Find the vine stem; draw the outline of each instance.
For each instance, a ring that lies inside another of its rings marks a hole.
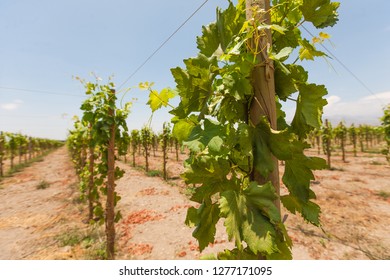
[[[272,61],[270,60],[266,51],[262,51],[257,54],[257,65],[254,69],[252,75],[252,84],[254,91],[254,95],[253,100],[250,106],[249,115],[249,122],[256,126],[264,116],[269,120],[272,129],[277,129],[276,124],[277,124],[276,111],[275,92],[274,69]],[[255,19],[254,23],[263,23],[270,24],[270,4],[269,0],[247,0],[246,5],[247,19]],[[270,181],[275,188],[277,194],[279,195],[280,191],[278,164],[278,160],[273,156],[274,169],[266,179],[259,172],[254,169],[251,175],[252,180],[256,181],[260,186]],[[258,37],[250,43],[253,46],[258,46],[263,50],[267,50],[269,45],[272,45],[272,36],[270,30],[265,30],[263,35]],[[280,212],[280,201],[279,199],[274,202]],[[262,10],[267,12],[256,12]]]
[[[107,156],[108,163],[107,182],[107,191],[106,214],[106,221],[107,253],[107,257],[110,261],[115,259],[114,251],[115,241],[115,185],[115,125],[114,121],[109,130],[110,136],[108,143]],[[113,120],[115,117],[115,113],[113,109],[109,107],[108,114]],[[112,95],[115,95],[115,90],[111,90]]]

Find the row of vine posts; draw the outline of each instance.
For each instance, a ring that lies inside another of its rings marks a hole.
[[[37,157],[41,155],[45,152],[64,144],[60,141],[40,138],[31,137],[18,133],[0,132],[0,178],[4,176],[6,172],[4,171],[5,160],[9,159],[10,163],[10,171],[15,167],[15,158],[19,157],[18,164],[26,163]]]
[[[129,147],[129,152],[132,158],[132,166],[136,168],[136,154],[141,155],[142,153],[145,160],[145,172],[149,172],[149,159],[151,155],[151,151],[153,151],[153,157],[156,157],[156,153],[160,146],[163,156],[163,164],[162,166],[163,178],[168,181],[167,167],[167,163],[169,148],[171,151],[175,150],[175,160],[179,162],[179,152],[183,147],[179,141],[172,135],[170,123],[166,121],[163,125],[162,133],[157,134],[150,129],[149,127],[145,126],[140,130],[134,129],[131,131],[130,138],[131,143]],[[124,160],[127,164],[127,158],[125,155]]]
[[[312,147],[316,147],[318,155],[320,155],[322,149],[327,158],[328,169],[332,168],[331,160],[332,152],[336,146],[340,148],[342,161],[347,164],[346,155],[347,154],[346,147],[349,142],[352,146],[352,152],[355,158],[357,157],[358,147],[359,146],[362,153],[374,148],[375,147],[380,147],[385,140],[384,126],[379,126],[359,125],[357,128],[353,123],[348,127],[341,121],[335,128],[326,118],[325,123],[321,129],[317,129],[312,131],[309,136],[309,140],[311,143]]]

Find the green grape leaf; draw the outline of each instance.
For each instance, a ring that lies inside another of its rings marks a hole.
[[[93,212],[96,217],[103,217],[104,213],[104,212],[103,208],[99,205],[97,205],[96,207],[95,205]]]
[[[284,195],[286,196],[281,196],[281,201],[286,209],[292,213],[295,214],[296,212],[300,213],[305,220],[317,226],[320,226],[320,215],[321,211],[319,206],[313,202],[309,201],[302,201],[298,198],[292,195]]]
[[[139,83],[138,87],[142,90],[147,90],[151,88],[152,86],[153,88],[154,82],[142,82],[140,83]]]
[[[229,239],[230,240],[234,239],[237,247],[240,251],[242,248],[242,225],[244,221],[246,212],[246,205],[243,197],[238,195],[233,191],[226,191],[221,194],[220,203],[220,209],[222,217],[225,217],[225,221],[224,223]]]
[[[208,156],[204,156],[196,159],[191,162],[191,165],[186,164],[186,169],[182,176],[186,183],[191,184],[212,183],[216,184],[219,182],[226,182],[226,177],[230,170],[230,165],[228,160],[221,158],[217,158]]]
[[[214,136],[210,141],[208,144],[208,146],[210,150],[210,152],[217,153],[219,153],[221,151],[223,143],[223,139],[219,136]]]
[[[221,51],[222,50],[218,51],[220,48],[220,43],[218,31],[216,23],[212,23],[207,26],[203,26],[202,29],[202,36],[197,37],[197,46],[201,53],[209,57],[221,52]]]
[[[292,158],[292,154],[294,147],[292,140],[292,136],[290,132],[286,129],[283,131],[279,131],[271,130],[269,123],[263,118],[261,122],[257,125],[256,130],[261,132],[269,149],[269,151],[279,159],[284,160]]]
[[[299,58],[302,60],[314,60],[314,57],[318,57],[327,56],[324,52],[320,51],[317,50],[314,45],[310,43],[307,39],[304,39],[300,41],[300,43],[301,47],[299,51]]]
[[[275,167],[271,152],[268,143],[270,133],[269,129],[264,129],[267,125],[259,125],[254,129],[253,145],[253,149],[254,159],[253,163],[254,167],[264,178],[268,177],[269,173],[273,171]]]
[[[209,253],[211,254],[202,255],[200,258],[200,260],[218,260],[216,255],[213,253]]]
[[[186,217],[185,224],[190,227],[193,227],[197,225],[200,221],[198,213],[198,209],[194,207],[189,207],[191,208],[188,208]]]
[[[231,121],[239,119],[241,119],[243,122],[245,118],[245,113],[247,109],[245,103],[241,101],[238,101],[231,97],[227,96],[221,101],[221,106],[218,117],[218,122],[219,120],[222,124],[226,121]]]
[[[291,94],[298,91],[298,85],[306,82],[308,78],[308,73],[304,70],[302,66],[291,64],[285,66],[288,72],[284,71],[282,67],[278,64],[276,64],[275,71],[275,89],[277,94],[279,98],[285,101]]]
[[[194,121],[190,119],[181,119],[177,121],[176,121],[173,128],[172,133],[172,134],[179,142],[187,140],[188,138],[191,134],[192,130],[196,127],[196,123],[194,123]]]
[[[218,71],[218,63],[216,57],[209,58],[200,53],[197,57],[184,60],[186,66],[186,70],[178,67],[171,70],[177,84],[178,95],[181,97],[181,101],[178,107],[169,112],[180,118],[186,118],[191,112],[199,112],[205,109],[208,101],[213,92],[212,88],[213,76],[215,76],[215,71]]]
[[[313,224],[317,226],[320,226],[320,215],[321,211],[320,206],[311,201],[310,201],[308,202],[302,206],[302,216],[308,221]]]
[[[251,251],[255,254],[260,253],[267,255],[280,251],[276,248],[275,235],[275,229],[268,219],[257,209],[250,208],[251,203],[245,195],[232,191],[226,191],[221,194],[220,204],[221,214],[225,219],[224,224],[230,240],[234,239],[238,250],[242,251],[243,249],[242,241],[245,241]]]
[[[114,222],[117,223],[123,218],[122,213],[121,215],[121,211],[117,211],[115,215]]]
[[[293,50],[293,48],[291,47],[285,47],[276,54],[274,55],[271,54],[270,57],[271,59],[276,60],[283,61],[287,59]]]
[[[278,99],[277,101],[276,99],[276,109],[277,125],[277,129],[279,130],[283,130],[289,127],[289,126],[286,121],[286,113],[282,110],[282,106]]]
[[[214,243],[216,230],[216,225],[219,219],[219,215],[220,211],[218,205],[209,203],[204,203],[197,209],[193,208],[189,208],[187,213],[186,224],[189,225],[195,225],[196,227],[193,232],[193,236],[198,240],[199,244],[199,248],[201,252],[210,244],[208,243]]]
[[[286,160],[285,165],[285,170],[284,174],[282,178],[283,182],[288,188],[292,194],[300,198],[301,200],[306,201],[309,199],[309,194],[310,180],[314,179],[314,175],[308,166],[304,165],[302,161],[306,158],[302,157],[291,160]]]
[[[275,189],[271,182],[269,182],[261,186],[256,183],[258,182],[251,182],[247,188],[243,192],[247,199],[247,204],[251,206],[251,207],[255,207],[268,216],[273,223],[281,222],[281,219],[279,211],[275,205],[274,202],[278,199],[278,195],[276,194]]]
[[[220,260],[258,260],[259,256],[255,254],[248,249],[250,248],[246,248],[243,250],[238,250],[236,247],[235,249],[229,250],[225,249],[223,252],[219,252],[217,256],[217,259]]]
[[[193,194],[192,195],[190,200],[195,202],[202,203],[205,197],[210,197],[214,194],[222,190],[222,183],[218,182],[219,183],[212,182],[212,184],[203,183],[201,186],[195,188],[195,190]]]
[[[203,129],[201,125],[196,126],[192,131],[187,141],[186,140],[183,144],[187,146],[190,150],[195,152],[199,152],[205,149],[205,147],[208,147],[211,153],[216,153],[221,154],[224,140],[225,136],[225,128],[220,124],[206,119],[203,124]]]
[[[315,128],[320,128],[322,122],[321,118],[323,110],[323,108],[327,103],[326,99],[322,97],[327,94],[327,90],[323,85],[307,84],[300,84],[299,87],[299,94],[297,103],[297,107],[292,123],[292,128],[294,132],[302,138],[305,138],[308,132]]]
[[[302,5],[299,7],[306,21],[312,22],[315,27],[320,28],[330,27],[335,25],[338,20],[338,15],[337,10],[340,4],[341,3],[335,2],[330,2],[330,0],[303,0]]]
[[[149,95],[149,99],[147,103],[150,107],[152,111],[153,112],[154,112],[159,109],[163,106],[165,107],[169,104],[169,100],[176,96],[176,92],[168,88],[164,88],[159,94],[156,90],[151,90]]]
[[[217,11],[217,19],[216,23],[218,31],[221,50],[222,49],[225,53],[229,45],[233,40],[234,36],[240,32],[242,26],[245,21],[245,14],[242,12],[241,7],[235,7],[232,2],[230,2],[228,8],[223,11],[219,9]]]
[[[274,40],[273,48],[277,51],[281,50],[287,47],[295,48],[299,46],[299,39],[301,36],[301,31],[297,28],[294,27],[296,26],[291,26],[291,27],[285,30],[283,34],[276,32],[273,35],[273,42]]]
[[[326,99],[324,97],[327,93],[326,87],[322,85],[308,84],[303,84],[299,86],[299,90],[301,99],[302,109],[302,114],[305,119],[307,124],[315,128],[319,129],[321,127],[322,121],[321,119],[323,108],[327,103]]]
[[[297,142],[293,141],[291,133],[286,129],[287,130],[281,131],[273,131],[270,135],[270,139],[269,143],[270,149],[275,156],[280,160],[287,160],[292,159],[293,155],[293,148],[296,143]]]

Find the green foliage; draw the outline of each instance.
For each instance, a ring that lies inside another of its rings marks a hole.
[[[168,100],[174,97],[175,97],[175,92],[167,88],[164,88],[159,94],[157,91],[153,90],[150,91],[149,101],[148,105],[149,104],[152,109],[152,113],[153,112],[159,109],[163,106],[166,107],[168,104]]]
[[[89,219],[92,224],[98,220],[100,224],[105,224],[106,238],[106,251],[108,259],[114,259],[115,231],[115,225],[121,218],[121,212],[114,209],[117,203],[121,198],[115,190],[115,181],[123,176],[124,171],[115,165],[115,158],[116,154],[120,156],[126,154],[130,143],[130,138],[126,121],[131,106],[131,102],[124,104],[123,108],[118,108],[116,104],[117,97],[114,83],[110,81],[105,85],[98,83],[86,82],[78,78],[85,87],[88,97],[82,104],[80,108],[83,112],[82,120],[76,120],[75,129],[71,134],[70,148],[74,150],[76,155],[80,153],[82,156],[76,156],[76,161],[81,160],[77,164],[81,178],[81,188],[83,191],[87,190],[89,209]],[[99,202],[100,193],[106,196],[105,210],[104,212],[100,200]]]
[[[385,200],[389,199],[390,197],[390,193],[385,191],[380,191],[376,194]]]
[[[163,155],[163,176],[164,180],[167,180],[168,179],[167,168],[167,160],[168,154],[167,156],[168,146],[169,142],[172,137],[171,132],[171,127],[169,123],[165,122],[163,125],[163,132],[161,138],[162,149]]]
[[[322,129],[322,139],[323,147],[324,151],[327,156],[327,160],[328,168],[331,169],[331,154],[332,144],[332,140],[334,136],[334,132],[331,123],[327,120],[325,120],[325,124],[323,128]]]
[[[32,163],[42,159],[42,156],[46,154],[53,149],[57,148],[63,145],[64,143],[60,141],[40,138],[34,138],[23,135],[19,133],[0,132],[0,178],[4,176],[11,176],[13,173],[18,172]],[[4,171],[3,161],[10,158],[10,169]],[[19,160],[18,164],[15,164],[14,158],[19,155]],[[24,155],[24,162],[21,161]]]
[[[149,170],[146,175],[149,177],[162,177],[162,172],[159,170]]]
[[[130,141],[126,120],[130,109],[131,103],[126,103],[123,108],[118,108],[116,105],[115,85],[111,81],[105,85],[85,81],[79,79],[85,87],[88,98],[82,103],[81,108],[83,115],[81,119],[75,118],[74,129],[69,132],[68,145],[71,151],[80,179],[80,188],[83,195],[88,192],[88,198],[93,205],[93,212],[96,217],[100,219],[100,223],[104,223],[104,213],[100,201],[100,193],[106,194],[107,190],[106,186],[108,173],[108,145],[110,137],[110,126],[115,125],[115,147],[118,155],[122,155],[126,154]],[[91,171],[89,165],[90,158],[86,154],[92,150],[93,158],[98,158]],[[117,167],[115,171],[115,179],[121,178],[124,172]],[[93,184],[92,189],[90,189],[89,183],[92,178]],[[121,198],[116,195],[115,204]]]
[[[40,190],[41,189],[45,189],[49,187],[51,185],[46,181],[42,180],[37,184],[36,188]]]
[[[383,109],[383,115],[381,119],[381,122],[385,136],[385,140],[387,144],[387,148],[384,150],[384,154],[385,154],[388,161],[390,164],[390,105],[386,105],[388,106]]]
[[[336,138],[339,140],[340,145],[342,152],[342,158],[345,163],[345,148],[347,136],[347,129],[343,122],[340,122],[338,126],[334,130]]]
[[[315,45],[302,36],[299,27],[305,21],[310,22],[319,29],[336,24],[338,3],[327,1],[272,1],[270,25],[246,19],[245,1],[239,0],[236,6],[230,1],[227,10],[217,10],[217,21],[202,28],[202,35],[197,38],[198,56],[184,60],[184,68],[178,67],[171,70],[180,100],[179,105],[170,112],[173,116],[173,135],[190,149],[190,156],[185,162],[186,171],[182,175],[187,185],[195,186],[191,200],[200,204],[198,208],[192,207],[188,210],[186,224],[195,227],[193,235],[199,242],[200,251],[215,241],[216,223],[222,218],[229,238],[237,247],[217,254],[219,259],[290,259],[292,244],[275,203],[280,197],[270,180],[260,184],[252,178],[254,170],[266,179],[276,167],[273,158],[286,161],[286,167],[282,179],[288,190],[288,194],[280,198],[283,204],[291,213],[300,213],[305,220],[315,225],[320,225],[320,207],[312,201],[316,196],[310,188],[310,180],[314,179],[313,170],[326,167],[325,161],[319,158],[307,157],[303,152],[310,146],[304,141],[310,132],[321,127],[322,109],[327,103],[324,97],[327,93],[325,86],[308,83],[308,74],[301,65],[285,63],[294,55],[298,55],[297,61],[326,55],[316,49]],[[267,52],[275,67],[276,99],[278,127],[272,129],[267,118],[260,119],[257,125],[249,121],[249,111],[253,102],[252,73],[257,65],[259,52]],[[282,102],[292,98],[292,94],[297,94],[295,117],[290,125],[286,122]],[[266,31],[272,32],[272,47],[268,50],[261,50],[249,43],[254,39],[263,37]],[[328,37],[323,33],[320,38]]]
[[[153,131],[147,126],[145,126],[141,129],[140,134],[140,138],[142,146],[144,150],[145,162],[145,171],[148,172],[149,172],[149,160],[150,152],[153,136]]]
[[[358,131],[354,124],[352,124],[347,130],[349,137],[350,140],[353,146],[353,150],[355,158],[357,155],[357,145]]]
[[[301,10],[305,20],[306,21],[312,22],[315,27],[319,28],[323,28],[335,25],[338,20],[338,15],[336,11],[340,4],[336,2],[332,2],[329,0],[303,0],[303,5],[300,6],[300,10]]]
[[[81,243],[84,237],[83,234],[78,230],[74,229],[70,231],[67,231],[57,236],[56,238],[59,243],[59,246],[65,247],[66,246],[73,246],[77,245]]]
[[[136,166],[135,157],[135,156],[137,149],[141,143],[140,136],[140,132],[138,130],[134,129],[131,132],[130,139],[132,150],[132,154],[133,162],[132,164],[134,168]]]

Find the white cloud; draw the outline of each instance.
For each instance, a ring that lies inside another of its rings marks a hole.
[[[337,103],[342,99],[338,96],[332,95],[334,96],[330,96],[327,98],[328,106],[329,106],[333,104]]]
[[[16,99],[18,100],[14,100],[10,103],[8,103],[0,104],[0,108],[5,110],[10,111],[15,110],[19,108],[23,102],[22,100]]]
[[[349,102],[344,102],[340,97],[336,96],[332,96],[328,97],[328,105],[324,109],[324,118],[329,118],[332,122],[345,121],[347,124],[354,123],[379,124],[379,119],[383,113],[383,108],[386,104],[390,103],[390,91],[361,98],[355,101]]]
[[[382,92],[384,93],[380,93],[373,95],[372,95],[362,98],[362,100],[375,100],[387,103],[390,102],[390,92]]]

